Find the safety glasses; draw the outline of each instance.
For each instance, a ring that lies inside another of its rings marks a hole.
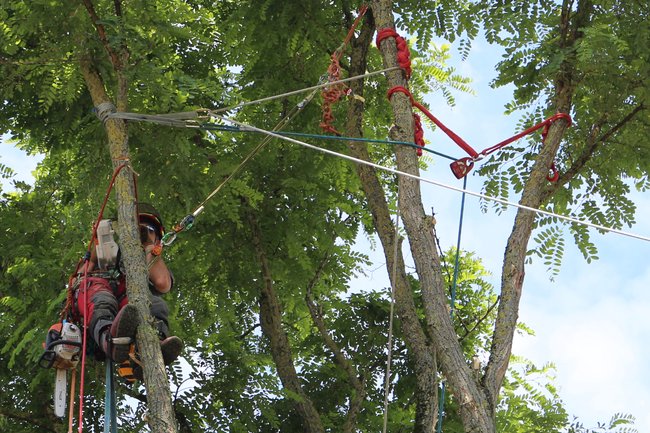
[[[156,229],[155,227],[148,224],[141,224],[139,225],[140,233],[140,238],[142,243],[146,242],[150,240],[150,235],[151,233],[156,234]]]

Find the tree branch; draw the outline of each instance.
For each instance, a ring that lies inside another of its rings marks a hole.
[[[490,356],[482,381],[492,407],[495,408],[498,397],[509,363],[519,311],[519,306],[525,274],[525,261],[528,245],[534,226],[536,214],[520,208],[516,215],[512,231],[507,242],[502,269],[500,302],[490,352]],[[548,169],[556,154],[567,126],[566,120],[559,120],[550,126],[545,142],[535,160],[533,167],[523,188],[520,204],[533,208],[538,208],[546,190]],[[568,113],[571,109],[577,77],[575,53],[571,53],[564,58],[554,80],[554,111]],[[581,29],[589,23],[593,6],[590,0],[579,0],[577,10],[570,23],[563,21],[568,19],[568,6],[562,16],[561,30],[571,23],[573,33],[568,37],[566,46],[561,42],[558,49],[562,51],[573,47],[582,34]],[[569,2],[565,1],[563,5],[567,6]]]
[[[324,428],[318,412],[310,399],[304,391],[293,362],[290,342],[285,332],[282,328],[282,315],[280,302],[274,288],[272,275],[262,238],[262,232],[258,221],[250,208],[245,210],[251,232],[251,240],[258,259],[262,281],[259,300],[260,312],[260,322],[262,330],[270,342],[271,352],[278,374],[283,385],[288,391],[295,395],[294,405],[303,423],[304,431],[310,433],[324,433]],[[246,199],[242,197],[242,203],[246,204]]]
[[[96,12],[93,4],[91,0],[82,0],[82,2],[86,8],[89,14],[91,21],[96,29],[98,35],[101,42],[108,54],[111,60],[111,62],[115,70],[122,70],[122,64],[118,55],[109,43],[104,25],[100,23],[100,19]]]
[[[362,380],[359,380],[357,371],[350,360],[345,355],[329,333],[320,309],[314,301],[312,295],[312,289],[318,281],[323,270],[329,259],[329,254],[325,254],[314,276],[307,286],[305,298],[311,317],[326,345],[333,353],[336,364],[347,374],[348,380],[353,388],[353,394],[350,399],[350,403],[345,423],[342,427],[342,432],[347,433],[352,433],[355,431],[356,419],[366,395],[365,387]]]
[[[592,132],[587,140],[587,145],[579,157],[572,163],[571,167],[562,174],[557,182],[553,183],[545,193],[541,202],[547,202],[557,190],[570,181],[578,174],[591,159],[597,149],[619,131],[623,128],[640,112],[647,107],[642,103],[637,106],[629,113],[607,131],[598,137],[596,136],[605,122],[605,118],[601,118],[592,128]]]
[[[471,329],[467,329],[464,325],[466,331],[464,335],[458,339],[460,340],[458,341],[462,341],[478,327],[481,323],[485,321],[493,309],[497,306],[499,302],[499,298],[497,298],[497,300],[489,307],[485,313],[474,325]]]
[[[411,287],[406,275],[404,260],[401,249],[394,246],[398,242],[383,188],[375,169],[366,165],[357,164],[355,168],[361,182],[371,215],[381,243],[386,263],[397,263],[397,267],[388,266],[389,277],[395,286],[395,309],[401,323],[405,340],[414,359],[416,382],[416,400],[414,432],[431,432],[437,419],[437,392],[436,377],[437,367],[435,351],[431,346],[430,341],[420,322],[415,304]],[[350,75],[363,74],[367,66],[367,56],[375,29],[375,17],[379,7],[385,7],[373,1],[372,8],[366,14],[365,21],[358,38],[351,41]],[[346,132],[349,137],[363,137],[363,123],[364,103],[356,98],[350,98],[348,106]],[[363,160],[370,161],[367,145],[356,142],[349,142],[348,148],[351,155]],[[349,84],[354,95],[364,96],[364,80],[358,80]]]
[[[0,406],[0,416],[23,422],[38,427],[40,432],[64,433],[66,427],[59,423],[54,422],[50,419],[43,419],[37,418],[34,414]]]

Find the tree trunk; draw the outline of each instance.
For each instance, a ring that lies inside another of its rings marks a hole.
[[[459,414],[467,432],[476,432],[487,433],[495,431],[493,408],[489,404],[485,395],[476,382],[466,361],[450,318],[444,280],[440,266],[440,261],[431,227],[422,205],[419,183],[411,178],[399,177],[400,207],[422,290],[422,296],[428,332],[433,342],[441,369],[459,403]],[[409,97],[402,93],[395,93],[390,100],[395,118],[394,138],[401,141],[413,141],[414,136],[412,107]],[[388,28],[394,29],[391,0],[374,0],[373,11],[378,29]],[[396,150],[397,164],[398,170],[418,175],[419,171],[416,153],[411,148],[399,147]],[[396,45],[394,38],[387,38],[382,42],[380,47],[384,60],[384,67],[388,68],[398,66]],[[407,82],[402,71],[398,70],[387,73],[389,87],[401,86],[407,88]]]
[[[303,389],[293,363],[291,348],[286,332],[282,328],[282,316],[281,305],[273,286],[273,280],[267,257],[263,243],[261,229],[251,209],[246,211],[252,236],[251,240],[261,269],[262,283],[260,287],[260,322],[262,330],[270,341],[271,353],[281,381],[285,389],[290,392],[290,396],[294,399],[296,409],[303,423],[304,431],[308,433],[324,433],[324,428],[317,410]]]
[[[356,169],[364,191],[383,250],[389,276],[395,287],[395,304],[397,314],[401,322],[403,334],[414,362],[417,388],[414,393],[416,402],[415,433],[430,433],[434,431],[437,419],[438,397],[436,355],[419,320],[411,288],[406,275],[401,249],[395,247],[395,227],[391,219],[384,191],[374,168],[363,164],[357,164]],[[349,76],[363,74],[367,66],[367,54],[375,29],[374,22],[365,23],[358,38],[353,40]],[[361,99],[351,98],[347,116],[346,135],[353,137],[361,137],[364,105]],[[370,161],[367,146],[356,142],[350,142],[348,146],[351,155],[362,160]],[[363,96],[364,80],[357,80],[350,83],[353,94]],[[397,267],[392,267],[397,259]]]
[[[125,270],[129,302],[137,307],[143,326],[139,326],[137,336],[138,348],[143,365],[148,410],[147,421],[153,433],[173,433],[177,431],[171,399],[171,394],[157,334],[152,325],[153,321],[149,311],[148,284],[148,276],[144,253],[140,243],[136,211],[135,183],[132,169],[128,166],[120,172],[115,181],[115,189],[117,197],[120,245]],[[109,149],[114,169],[128,161],[128,135],[125,121],[117,119],[107,119],[105,123]],[[113,104],[108,96],[101,76],[91,61],[86,58],[81,60],[81,70],[95,107],[105,104]],[[117,105],[126,108],[126,100],[120,100]]]
[[[513,229],[507,243],[502,271],[501,294],[489,360],[483,379],[483,383],[489,396],[492,407],[496,404],[498,394],[508,367],[525,273],[524,269],[528,243],[533,230],[536,214],[530,211],[519,209],[515,218]],[[555,98],[553,102],[556,112],[569,113],[576,84],[575,51],[570,50],[582,36],[582,30],[590,20],[593,5],[590,0],[580,0],[576,12],[572,17],[570,9],[572,2],[564,0],[560,26],[559,48],[569,53],[563,61],[555,80]],[[551,125],[544,144],[536,158],[527,182],[525,183],[520,204],[534,208],[541,206],[544,200],[550,199],[547,177],[551,165],[559,148],[561,140],[569,123],[562,119]]]

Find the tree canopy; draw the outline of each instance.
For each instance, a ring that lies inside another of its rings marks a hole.
[[[35,368],[46,332],[66,297],[65,282],[90,239],[91,227],[113,174],[123,164],[106,215],[118,217],[132,299],[137,303],[145,276],[141,254],[133,240],[134,201],[153,202],[162,212],[168,229],[204,204],[194,228],[182,232],[164,254],[178,281],[168,299],[172,312],[171,329],[188,344],[182,360],[169,371],[170,390],[153,367],[162,363],[155,338],[142,325],[138,335],[148,386],[120,386],[120,430],[139,432],[147,422],[151,431],[314,432],[381,431],[391,287],[358,293],[349,281],[369,260],[355,245],[359,236],[367,236],[384,254],[394,293],[395,320],[388,431],[433,432],[438,422],[440,381],[447,385],[443,431],[588,431],[567,414],[549,376],[553,368],[510,358],[527,258],[535,254],[547,260],[553,273],[559,266],[567,231],[589,261],[598,257],[585,227],[519,210],[505,251],[500,288],[489,285],[480,259],[461,251],[455,315],[448,311],[451,275],[443,270],[457,251],[441,252],[435,243],[435,223],[425,214],[417,181],[256,134],[205,118],[185,129],[107,116],[108,111],[162,114],[225,109],[224,115],[263,129],[321,136],[321,94],[293,94],[258,104],[239,104],[312,86],[326,79],[331,56],[340,49],[342,77],[390,68],[384,76],[348,82],[349,96],[333,105],[334,122],[345,137],[413,142],[412,100],[402,92],[385,99],[389,87],[408,86],[414,97],[438,90],[453,104],[453,90],[470,91],[469,81],[446,66],[448,48],[431,45],[434,36],[461,40],[461,56],[471,55],[471,42],[483,30],[489,42],[502,45],[508,54],[498,66],[494,85],[515,84],[510,112],[523,112],[522,127],[561,112],[574,118],[552,123],[543,142],[523,140],[492,156],[480,168],[486,193],[616,228],[633,225],[634,206],[629,188],[648,189],[647,102],[650,50],[649,6],[643,2],[607,0],[485,2],[373,1],[347,46],[340,46],[358,14],[360,2],[213,1],[0,1],[0,131],[26,152],[43,154],[33,187],[22,183],[0,199],[0,385],[0,426],[12,432],[66,431],[67,423],[54,417],[50,404],[52,372]],[[315,139],[320,147],[417,175],[424,165],[411,146]],[[84,420],[88,431],[102,429],[103,393],[102,364],[89,361]],[[414,75],[409,81],[397,65],[394,37],[372,47],[377,30],[394,27],[411,41]],[[605,428],[624,432],[630,417],[617,414]],[[545,180],[553,162],[560,173],[556,183]],[[11,179],[12,169],[0,162],[0,176]],[[413,257],[415,271],[406,268],[406,255]],[[394,214],[401,216],[404,226],[396,231]],[[534,376],[544,378],[542,387],[533,385]]]

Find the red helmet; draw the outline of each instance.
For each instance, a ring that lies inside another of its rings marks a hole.
[[[151,224],[157,230],[157,234],[160,239],[165,234],[165,230],[161,215],[154,206],[148,203],[139,202],[137,205],[137,210],[139,221],[140,223],[144,223]]]

